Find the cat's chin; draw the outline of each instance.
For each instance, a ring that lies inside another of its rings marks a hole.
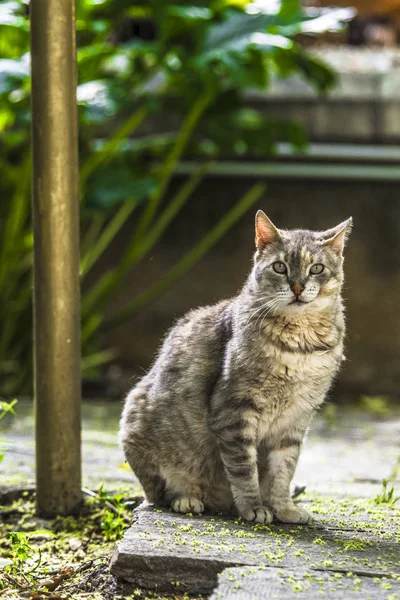
[[[307,301],[293,301],[286,305],[280,312],[280,314],[295,315],[312,312],[318,312],[326,307],[328,303],[324,301],[321,301],[318,297],[314,299]]]
[[[312,300],[306,301],[293,301],[286,305],[282,311],[282,313],[297,314],[304,312],[319,312],[327,309],[334,304],[331,297],[318,296]]]
[[[290,310],[297,311],[302,310],[309,305],[313,301],[307,301],[295,300],[286,305],[285,310]]]

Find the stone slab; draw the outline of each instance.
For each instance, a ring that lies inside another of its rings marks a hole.
[[[245,524],[241,520],[220,516],[187,516],[143,506],[135,511],[135,522],[116,546],[111,562],[111,573],[139,586],[160,591],[170,591],[178,586],[180,590],[192,593],[210,593],[217,583],[218,574],[227,568],[238,566],[258,566],[297,570],[306,568],[313,572],[327,571],[345,574],[350,572],[359,576],[379,577],[400,576],[400,510],[394,507],[375,506],[368,500],[352,502],[349,498],[326,498],[315,496],[310,499],[309,508],[315,513],[315,520],[308,526],[273,524],[268,526]]]
[[[370,577],[349,576],[339,573],[317,572],[302,570],[280,569],[269,567],[264,568],[252,567],[227,569],[219,576],[218,585],[209,600],[289,600],[305,598],[309,600],[318,600],[322,597],[329,600],[351,600],[355,598],[362,600],[380,600],[400,597],[400,582],[394,579]]]

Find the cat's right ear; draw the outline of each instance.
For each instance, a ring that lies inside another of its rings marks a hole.
[[[281,239],[279,232],[270,220],[262,210],[258,210],[256,214],[255,223],[255,243],[258,250],[262,250],[264,248],[268,245],[273,243]]]

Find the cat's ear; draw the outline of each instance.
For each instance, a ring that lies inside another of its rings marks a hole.
[[[352,217],[341,223],[336,227],[327,231],[322,234],[322,244],[325,246],[330,246],[338,255],[342,255],[344,247],[351,232],[353,223]]]
[[[279,232],[270,220],[262,210],[258,210],[256,214],[255,225],[255,242],[257,249],[262,250],[266,246],[275,242],[282,239]]]

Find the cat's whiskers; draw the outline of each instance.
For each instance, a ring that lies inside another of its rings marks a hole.
[[[244,327],[246,328],[249,324],[250,322],[258,312],[268,307],[268,302],[270,301],[267,301],[266,304],[261,305],[261,306],[256,308],[250,315],[248,318]],[[266,300],[265,296],[264,298],[260,299],[261,300],[266,301]]]
[[[264,296],[262,297],[257,299],[252,302],[251,305],[252,308],[257,307],[257,304],[262,303],[267,303],[271,300],[268,300],[268,297]]]
[[[265,303],[259,307],[258,307],[250,314],[244,327],[244,329],[248,327],[250,323],[258,313],[260,313],[257,318],[256,323],[256,329],[260,319],[262,324],[263,320],[277,308],[280,306],[280,301],[278,298],[274,298],[268,301],[265,297],[259,300],[257,301],[263,300]]]
[[[260,321],[259,330],[261,334],[262,323],[263,325],[264,320],[280,306],[280,302],[278,298],[273,298],[273,299],[269,301],[265,307],[265,309],[258,317],[256,323],[256,329],[259,321]]]
[[[259,328],[259,333],[261,333],[262,324],[264,321],[264,320],[268,315],[270,311],[270,308],[266,308],[257,319],[256,326],[256,330],[257,328],[258,323],[260,323]]]

